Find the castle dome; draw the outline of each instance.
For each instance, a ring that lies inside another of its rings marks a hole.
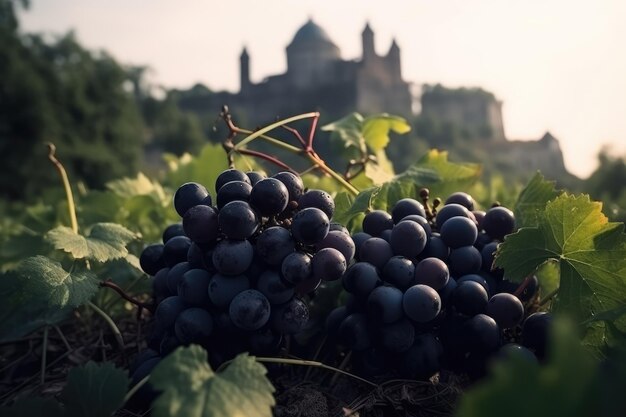
[[[314,43],[321,43],[332,44],[334,47],[334,44],[324,29],[318,25],[310,18],[296,33],[292,41],[288,47],[289,48],[296,46],[304,45]]]

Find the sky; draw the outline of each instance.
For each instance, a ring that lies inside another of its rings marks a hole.
[[[568,171],[582,177],[588,176],[596,167],[596,154],[607,144],[615,155],[626,155],[626,3],[622,0],[378,0],[227,0],[32,0],[30,9],[19,14],[23,31],[62,33],[73,29],[81,43],[89,48],[106,50],[123,63],[150,66],[152,80],[166,87],[187,88],[200,81],[215,90],[237,91],[239,80],[239,55],[244,44],[249,50],[252,82],[286,71],[285,49],[298,29],[310,18],[323,27],[340,49],[344,59],[357,59],[361,52],[361,32],[368,21],[375,34],[375,46],[379,54],[386,54],[394,37],[400,45],[403,79],[417,84],[438,83],[452,87],[481,87],[492,92],[502,101],[505,132],[509,139],[539,139],[547,130],[560,140]]]

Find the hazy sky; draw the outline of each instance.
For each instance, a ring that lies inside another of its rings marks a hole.
[[[495,93],[502,101],[506,134],[511,139],[537,139],[548,129],[561,141],[567,169],[578,175],[586,177],[596,166],[595,156],[603,144],[611,144],[616,153],[626,154],[626,0],[579,1],[575,0],[333,0],[221,0],[31,0],[31,10],[21,14],[22,28],[28,31],[62,32],[74,27],[80,41],[88,47],[106,49],[123,63],[148,64],[154,71],[153,80],[168,87],[188,87],[200,81],[215,89],[237,90],[239,77],[238,59],[242,46],[247,45],[251,58],[251,75],[254,82],[286,70],[285,48],[299,27],[310,17],[325,29],[340,49],[344,59],[356,59],[361,52],[360,33],[368,20],[374,31],[377,53],[386,53],[394,36],[400,46],[404,79],[417,83],[441,83],[448,86],[480,86]]]

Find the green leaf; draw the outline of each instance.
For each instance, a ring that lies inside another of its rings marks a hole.
[[[63,417],[63,410],[57,401],[51,398],[26,397],[18,399],[11,407],[0,407],[0,415],[4,417]]]
[[[68,374],[67,383],[61,395],[65,408],[65,416],[70,417],[109,417],[119,408],[123,405],[125,396],[130,382],[126,372],[116,367],[111,363],[97,364],[89,361],[86,365],[72,369]]]
[[[103,262],[114,259],[123,258],[128,255],[127,244],[138,236],[124,227],[114,223],[99,223],[92,226],[87,237],[81,235],[73,232],[71,228],[60,226],[48,232],[45,238],[56,248],[71,254],[76,259],[88,259]]]
[[[553,309],[559,312],[565,312],[581,322],[585,321],[591,325],[587,327],[588,335],[583,342],[599,352],[605,339],[611,336],[607,333],[603,335],[598,333],[600,324],[588,321],[593,317],[619,307],[626,303],[626,237],[623,223],[610,223],[601,211],[602,204],[598,202],[591,202],[588,196],[574,196],[564,193],[546,205],[545,211],[538,219],[538,226],[523,228],[516,233],[506,237],[504,243],[500,245],[496,254],[495,265],[504,269],[508,278],[519,280],[532,273],[542,264],[550,260],[557,260],[560,272],[559,291]],[[613,323],[622,331],[626,328],[626,319],[622,317]]]
[[[400,117],[387,114],[381,114],[369,116],[363,121],[362,128],[362,132],[365,142],[369,148],[375,152],[383,150],[388,144],[390,140],[389,135],[390,131],[400,134],[404,134],[409,132],[412,129],[405,119]]]
[[[547,363],[541,366],[531,363],[523,358],[515,357],[494,364],[490,377],[470,389],[462,396],[456,417],[500,417],[504,415],[508,417],[572,417],[597,415],[597,407],[601,401],[594,388],[594,380],[598,371],[597,364],[581,346],[571,325],[558,319],[554,324],[550,342],[551,348]]]
[[[140,195],[157,194],[166,195],[159,183],[155,181],[151,181],[147,176],[140,172],[136,178],[124,178],[106,183],[106,187],[116,195],[125,199]]]
[[[363,152],[367,152],[365,140],[362,130],[364,118],[358,113],[351,113],[341,119],[322,127],[321,130],[331,132],[331,140],[337,142],[341,143],[343,148],[348,148],[352,147]]]
[[[8,340],[19,337],[29,333],[46,324],[55,324],[66,317],[72,309],[89,301],[98,290],[98,279],[91,271],[65,271],[59,263],[43,256],[37,256],[25,259],[15,271],[11,271],[0,277],[0,299],[5,300],[0,306],[0,340]]]
[[[394,179],[394,170],[393,165],[385,153],[384,149],[380,149],[375,152],[376,161],[365,164],[365,176],[370,179],[373,185],[379,185]],[[354,181],[352,181],[353,185],[358,186]]]
[[[153,415],[157,417],[176,416],[198,417],[227,416],[268,417],[272,415],[271,409],[275,403],[273,396],[274,388],[265,376],[267,370],[252,357],[242,354],[238,355],[223,373],[216,374],[208,364],[206,350],[199,346],[194,345],[179,348],[160,362],[151,374],[150,380],[153,387],[163,392],[153,404]]]
[[[548,201],[552,200],[562,193],[555,189],[555,181],[547,181],[538,171],[522,191],[519,196],[514,208],[517,227],[535,226]]]

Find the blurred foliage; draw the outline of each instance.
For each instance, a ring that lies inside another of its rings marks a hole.
[[[617,221],[626,222],[626,157],[621,157],[611,156],[607,150],[602,150],[598,156],[598,161],[599,165],[595,172],[587,179],[582,182],[581,190],[590,194],[593,198],[604,202],[604,211],[610,219]]]

